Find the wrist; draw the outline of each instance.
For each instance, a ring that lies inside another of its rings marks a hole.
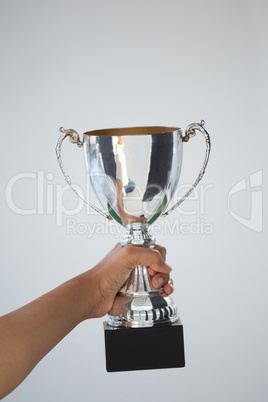
[[[73,278],[77,280],[77,289],[79,296],[79,300],[80,320],[81,322],[87,319],[94,318],[99,316],[98,310],[100,306],[101,302],[99,292],[99,282],[98,275],[95,268],[93,268],[87,271],[75,278]]]

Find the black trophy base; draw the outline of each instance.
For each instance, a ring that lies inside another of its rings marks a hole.
[[[145,328],[126,328],[114,329],[109,326],[108,322],[104,322],[106,355],[106,366],[107,372],[127,371],[138,370],[157,369],[183,367],[185,366],[183,331],[183,326],[179,320],[174,323],[170,324]]]

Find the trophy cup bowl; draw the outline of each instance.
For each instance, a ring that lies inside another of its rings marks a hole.
[[[151,234],[149,228],[159,216],[166,216],[188,197],[204,175],[210,152],[210,137],[204,127],[204,121],[188,125],[184,137],[180,128],[172,127],[138,127],[97,130],[85,132],[81,142],[77,131],[60,129],[61,133],[56,148],[57,157],[66,181],[82,200],[109,220],[114,220],[126,228],[122,241],[122,246],[131,245],[154,248],[155,240]],[[165,296],[162,289],[152,289],[150,277],[145,266],[137,266],[133,270],[128,279],[117,295],[109,315],[108,322],[104,323],[105,333],[107,371],[116,371],[155,368],[176,367],[184,367],[183,329],[179,318],[177,308],[171,296]],[[206,143],[206,152],[203,165],[195,182],[188,192],[174,205],[168,209],[178,184],[182,164],[183,142],[187,142],[198,131],[204,135]],[[98,199],[102,209],[96,207],[83,197],[72,183],[63,166],[61,155],[61,144],[68,136],[72,143],[84,148],[85,160],[92,187]],[[157,355],[149,346],[153,342],[158,350]]]

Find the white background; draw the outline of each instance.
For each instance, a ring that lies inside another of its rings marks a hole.
[[[212,154],[202,185],[212,185],[205,198],[205,213],[199,212],[199,201],[189,200],[182,210],[198,210],[194,216],[187,216],[177,211],[169,217],[170,224],[176,221],[191,223],[201,219],[213,226],[213,234],[160,233],[156,240],[168,248],[167,260],[172,267],[175,287],[174,298],[184,325],[186,360],[186,368],[109,374],[105,370],[103,319],[84,322],[63,340],[34,370],[30,375],[6,400],[19,402],[106,401],[155,401],[208,402],[267,401],[267,342],[268,336],[267,313],[267,214],[263,207],[263,230],[258,232],[242,225],[229,214],[227,203],[228,193],[235,184],[245,178],[249,189],[233,196],[231,206],[235,213],[249,219],[254,208],[249,185],[249,175],[261,171],[266,181],[267,145],[266,103],[267,99],[267,1],[258,1],[129,1],[1,0],[1,230],[0,314],[4,314],[30,301],[71,277],[91,267],[118,242],[112,234],[95,234],[91,237],[66,232],[66,216],[61,227],[56,226],[56,212],[47,214],[45,200],[43,213],[24,216],[14,213],[5,201],[5,188],[14,175],[24,172],[44,172],[44,189],[50,183],[56,205],[56,186],[63,186],[64,182],[56,160],[54,149],[59,127],[74,128],[81,134],[85,131],[98,128],[143,125],[164,125],[185,127],[204,118],[212,140]],[[200,135],[186,144],[181,183],[194,182],[204,154],[204,143]],[[37,208],[37,179],[23,179],[14,186],[13,198],[19,208]],[[71,170],[75,181],[84,183],[84,167],[81,152],[67,142],[64,148],[66,164]],[[78,222],[104,223],[103,218],[86,214],[85,208],[73,218]],[[69,192],[65,198],[66,206],[76,206],[76,197]],[[263,192],[263,206],[268,203],[263,184],[256,189]],[[54,174],[51,181],[46,179],[48,173]]]

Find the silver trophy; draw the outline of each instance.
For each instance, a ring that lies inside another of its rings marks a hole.
[[[57,158],[66,181],[79,197],[93,209],[109,220],[113,219],[126,228],[121,245],[136,245],[153,248],[156,242],[149,229],[159,216],[166,216],[183,202],[192,192],[204,175],[210,152],[210,137],[204,126],[204,121],[188,125],[183,136],[181,128],[169,127],[141,127],[108,129],[85,132],[81,141],[77,132],[71,129],[60,129],[61,134],[56,145]],[[171,296],[163,296],[163,289],[152,289],[150,277],[145,266],[137,266],[132,272],[124,285],[117,295],[109,316],[108,322],[104,323],[105,331],[107,371],[117,371],[184,366],[183,328],[179,318],[177,308]],[[206,151],[203,165],[194,184],[182,198],[171,207],[170,204],[177,187],[181,170],[183,147],[183,143],[195,136],[197,131],[203,133],[206,143]],[[93,205],[80,194],[65,171],[62,161],[61,148],[63,142],[68,136],[71,142],[84,149],[85,160],[91,183],[102,209]],[[149,345],[156,345],[158,358]]]

